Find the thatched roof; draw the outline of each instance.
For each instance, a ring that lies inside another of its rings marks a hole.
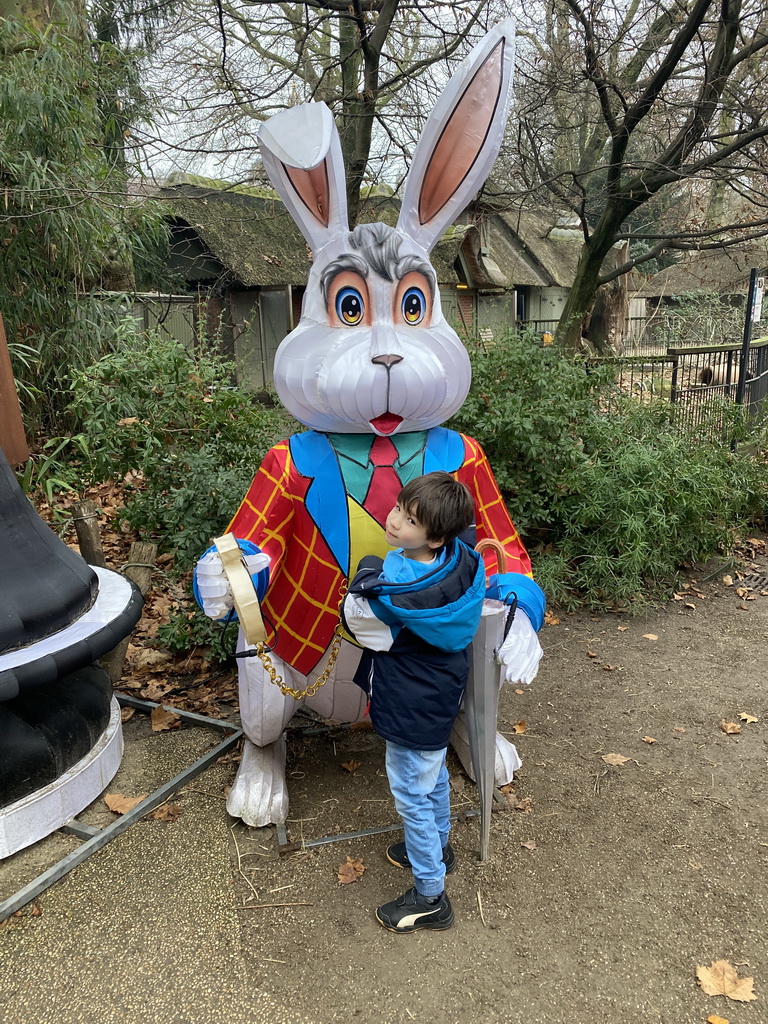
[[[515,285],[548,286],[570,287],[573,282],[582,245],[581,237],[552,237],[552,231],[559,217],[556,211],[515,210],[499,212],[494,220],[499,226],[499,244],[509,247],[509,273]],[[491,240],[493,245],[494,233],[492,228]]]
[[[696,291],[713,291],[723,294],[739,294],[747,291],[751,268],[768,268],[768,238],[763,238],[742,246],[733,246],[693,253],[672,266],[652,276],[636,294],[642,298],[673,297]]]
[[[162,188],[160,196],[177,227],[171,258],[173,267],[188,280],[215,280],[225,272],[229,279],[247,287],[305,285],[311,261],[311,253],[303,237],[280,201],[266,190],[240,190],[184,184]],[[440,284],[455,285],[459,280],[454,267],[463,239],[463,233],[450,229],[433,250],[432,261]],[[392,198],[372,197],[361,206],[360,222],[380,221],[394,225],[397,219],[398,205]],[[192,233],[183,229],[186,224]]]

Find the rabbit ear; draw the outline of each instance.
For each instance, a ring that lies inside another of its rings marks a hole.
[[[494,27],[472,51],[457,73],[452,77],[430,116],[417,146],[407,180],[398,224],[398,228],[411,237],[428,252],[483,184],[498,154],[509,110],[514,57],[514,21],[508,20]]]
[[[348,230],[344,167],[339,137],[331,111],[324,103],[310,103],[290,108],[275,115],[259,127],[258,140],[264,166],[272,182],[313,251],[317,252],[332,238]]]

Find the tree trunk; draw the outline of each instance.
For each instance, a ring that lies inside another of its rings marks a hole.
[[[609,352],[620,354],[623,350],[629,306],[628,280],[625,274],[598,288],[587,328],[584,333],[591,346],[600,353]],[[629,245],[625,242],[617,256],[619,262],[625,262],[628,257]]]

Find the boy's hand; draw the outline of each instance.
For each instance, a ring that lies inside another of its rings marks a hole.
[[[516,683],[526,685],[530,684],[536,676],[543,652],[536,633],[527,615],[518,607],[508,633],[498,653],[499,660],[504,665],[506,681],[512,684]]]

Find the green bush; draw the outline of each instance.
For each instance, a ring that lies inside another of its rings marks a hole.
[[[82,466],[94,481],[125,478],[134,479],[134,489],[120,517],[135,529],[158,540],[162,548],[175,551],[177,569],[187,569],[210,543],[211,531],[224,528],[242,498],[266,450],[296,426],[282,410],[265,408],[240,388],[232,385],[234,367],[211,352],[189,353],[181,343],[156,336],[137,336],[129,319],[119,349],[83,370],[74,370],[71,375],[73,399],[70,408],[85,441],[88,457]]]
[[[670,422],[674,409],[667,401],[642,401],[617,390],[611,366],[590,367],[565,358],[557,349],[537,347],[530,339],[516,336],[472,353],[474,380],[470,397],[449,425],[475,437],[485,449],[517,525],[531,546],[536,576],[551,601],[567,607],[625,605],[656,597],[673,586],[680,567],[708,557],[732,544],[734,528],[765,515],[768,493],[765,466],[748,451],[732,452],[728,444],[707,439],[711,426],[716,423],[725,438],[747,436],[741,411],[726,403],[711,403],[709,421],[692,428]]]

